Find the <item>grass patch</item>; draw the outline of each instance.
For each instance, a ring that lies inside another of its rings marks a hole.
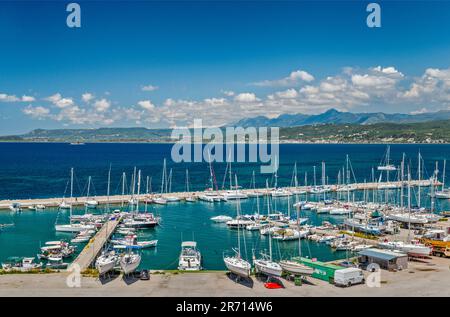
[[[99,277],[99,273],[97,269],[89,268],[81,272],[81,275],[84,277],[92,277],[96,278]]]

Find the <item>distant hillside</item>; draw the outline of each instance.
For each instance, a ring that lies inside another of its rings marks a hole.
[[[385,123],[363,124],[319,124],[280,128],[280,142],[319,143],[450,143],[450,120],[413,123]],[[167,129],[152,130],[145,128],[101,128],[97,129],[63,129],[49,130],[39,129],[23,135],[9,136],[0,137],[0,142],[119,142],[146,142],[150,143],[165,142],[174,142],[171,138],[171,130]]]
[[[294,114],[284,114],[272,119],[262,116],[244,119],[229,125],[231,126],[254,127],[267,126],[290,127],[323,124],[358,124],[363,125],[379,123],[409,123],[424,122],[440,120],[446,120],[450,119],[450,111],[442,111],[419,114],[402,114],[398,113],[394,114],[388,114],[380,112],[374,113],[363,113],[341,112],[335,109],[331,109],[323,113],[316,115]]]
[[[47,142],[159,142],[170,141],[171,129],[151,129],[136,127],[138,128],[132,128],[109,128],[87,129],[53,129],[49,130],[45,129],[36,129],[26,134],[14,136],[4,136],[0,137],[0,141],[16,141]]]
[[[378,123],[369,125],[351,124],[339,124],[307,125],[309,126],[282,128],[280,130],[280,142],[287,142],[312,143],[450,143],[450,120],[437,121],[416,123]]]

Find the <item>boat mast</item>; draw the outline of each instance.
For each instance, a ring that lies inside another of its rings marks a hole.
[[[420,151],[419,149],[418,158],[418,206],[420,209],[421,205],[421,176],[422,170],[421,172],[422,160]]]
[[[231,153],[230,151],[229,158],[228,157],[229,161],[228,163],[229,165],[229,176],[230,186],[230,190],[232,190],[232,177],[231,162]],[[236,185],[237,187],[237,184]],[[236,193],[237,195],[237,192]]]
[[[238,197],[236,206],[237,208],[237,218],[238,236],[238,259],[241,259],[241,251],[240,234],[240,201]],[[236,189],[237,187],[237,175],[235,175],[235,179]]]
[[[73,196],[73,186],[74,170],[72,166],[71,171],[71,195],[70,193],[71,202],[69,206],[70,206],[70,224],[72,224],[72,212]]]
[[[189,178],[188,169],[186,169],[186,191],[189,192]]]
[[[141,180],[141,170],[139,170],[138,173],[138,185],[137,194],[136,209],[136,213],[140,212],[139,211],[139,198],[140,194]]]
[[[110,190],[110,186],[111,170],[111,163],[109,169],[108,173],[108,177],[107,194],[107,211],[109,214],[109,208],[110,210],[109,206]]]
[[[316,167],[314,164],[313,169],[313,180],[314,186],[315,188],[317,184],[316,183]]]
[[[446,190],[445,189],[445,182],[446,166],[446,159],[444,159],[443,167],[443,171],[442,186],[442,191]]]
[[[72,203],[73,193],[73,180],[74,170],[72,166],[71,171],[71,180],[70,195],[71,201]]]
[[[404,167],[405,157],[405,153],[403,153],[403,155],[401,163],[401,182],[400,199],[400,205],[403,210],[404,204],[403,200],[404,196],[404,188],[403,184],[404,180]]]
[[[349,187],[350,182],[350,178],[349,163],[349,156],[347,153],[346,158],[346,174],[347,192],[347,202],[350,202],[350,185]]]
[[[300,205],[297,205],[297,230],[299,234],[298,241],[298,246],[299,256],[301,259],[301,242],[300,225]]]
[[[124,205],[124,202],[125,188],[126,175],[124,171],[122,174],[122,192],[121,207],[125,206]]]
[[[411,177],[410,168],[408,165],[408,216],[408,236],[407,238],[409,243],[410,240],[411,228]]]
[[[147,212],[148,203],[149,187],[149,176],[147,176],[146,179],[146,196],[147,196],[145,200],[145,212]]]

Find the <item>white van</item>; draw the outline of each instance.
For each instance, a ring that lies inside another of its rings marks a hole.
[[[342,286],[350,286],[355,284],[364,283],[365,279],[364,280],[364,275],[362,270],[358,268],[344,268],[346,269],[336,270],[334,276],[334,281],[335,285]]]

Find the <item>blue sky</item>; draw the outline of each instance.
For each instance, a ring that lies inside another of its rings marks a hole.
[[[193,118],[202,118],[206,125],[218,125],[257,115],[277,116],[282,113],[319,113],[331,107],[346,111],[424,112],[450,108],[450,2],[381,1],[382,28],[373,29],[366,26],[366,7],[369,2],[361,1],[277,1],[198,1],[167,2],[147,1],[128,2],[116,1],[81,1],[81,29],[71,29],[66,26],[66,1],[32,2],[10,2],[0,1],[0,134],[21,133],[36,128],[69,128],[111,126],[130,126],[161,127],[191,125]]]

